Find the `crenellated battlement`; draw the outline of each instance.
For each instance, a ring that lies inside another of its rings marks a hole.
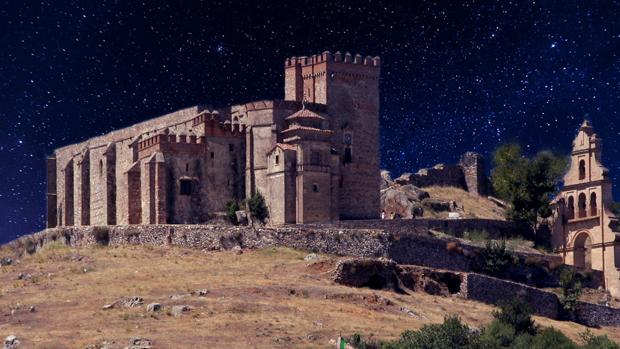
[[[218,137],[241,137],[245,132],[245,125],[238,122],[234,123],[229,120],[222,122],[220,122],[219,112],[215,111],[211,112],[203,111],[192,119],[192,125],[194,126],[204,125],[205,132],[205,136]]]
[[[206,144],[206,136],[198,136],[194,134],[187,134],[183,133],[178,135],[174,134],[166,134],[160,133],[153,136],[147,138],[138,142],[138,150],[141,151],[145,150],[154,146],[166,144]]]
[[[370,67],[380,67],[381,63],[380,57],[377,56],[373,57],[369,56],[363,57],[360,53],[353,55],[347,51],[344,55],[339,51],[333,54],[329,51],[324,51],[323,53],[310,56],[294,56],[285,60],[285,67],[294,67],[299,65],[301,67],[329,62],[364,65]]]

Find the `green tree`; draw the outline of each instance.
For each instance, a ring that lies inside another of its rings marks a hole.
[[[268,211],[263,195],[257,192],[251,196],[247,201],[249,209],[252,215],[261,221],[268,217]]]
[[[581,294],[582,288],[580,281],[578,279],[576,274],[573,269],[564,269],[560,274],[560,278],[559,283],[562,291],[562,295],[560,297],[560,301],[563,306],[564,310],[570,312],[574,311],[577,302]]]
[[[620,345],[617,344],[611,340],[605,335],[600,336],[596,336],[588,329],[583,333],[579,334],[584,344],[581,348],[586,349],[620,349]]]
[[[503,240],[500,242],[490,240],[486,242],[486,248],[480,252],[474,262],[473,269],[485,274],[498,277],[503,275],[507,269],[514,261],[514,257],[506,248],[506,242]]]
[[[237,220],[236,213],[240,208],[238,202],[234,200],[229,200],[231,201],[226,202],[225,207],[226,208],[227,218],[234,224],[238,224]]]
[[[493,313],[494,318],[498,321],[511,326],[517,335],[525,333],[530,334],[536,334],[536,327],[534,322],[531,317],[532,313],[532,310],[529,304],[524,301],[514,297],[512,300],[500,304],[500,310]]]
[[[494,166],[491,176],[494,191],[498,196],[512,204],[506,213],[508,219],[527,223],[536,230],[539,216],[545,218],[551,216],[550,201],[559,188],[559,184],[567,168],[568,163],[565,157],[559,156],[549,151],[541,151],[532,158],[525,157],[519,145],[514,143],[502,145],[496,149],[493,156]]]

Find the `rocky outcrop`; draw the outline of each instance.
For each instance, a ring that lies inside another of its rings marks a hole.
[[[409,219],[422,216],[423,214],[423,209],[422,200],[429,198],[431,196],[426,192],[412,185],[399,185],[391,183],[393,184],[388,187],[381,190],[381,204],[382,210],[385,214],[385,218],[400,218]]]

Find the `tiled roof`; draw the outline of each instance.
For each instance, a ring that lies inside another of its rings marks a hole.
[[[298,130],[304,131],[308,131],[317,133],[326,134],[331,134],[334,132],[330,130],[324,130],[316,128],[304,126],[297,125],[293,125],[286,129],[281,132],[285,133]]]
[[[308,109],[304,108],[302,108],[302,109],[289,116],[284,119],[288,120],[302,118],[311,119],[315,119],[324,120],[326,119],[322,116]]]

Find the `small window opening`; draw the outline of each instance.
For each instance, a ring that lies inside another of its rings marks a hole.
[[[186,173],[190,172],[189,171],[189,165],[190,164],[186,163],[186,167],[185,170],[186,168]]]
[[[210,158],[213,159],[214,159],[214,152],[210,152]]]
[[[275,157],[275,164],[278,165],[279,163],[279,157],[277,154]]]
[[[229,151],[232,152],[234,151],[234,144],[229,144]]]
[[[103,174],[103,162],[101,159],[99,162],[99,175],[102,176]]]
[[[581,180],[585,179],[586,175],[585,160],[580,160],[579,165],[579,179]]]
[[[313,186],[313,192],[319,192],[319,185],[316,183],[314,183]]]
[[[192,184],[191,180],[187,179],[181,179],[180,182],[180,195],[191,195],[192,189]]]
[[[350,147],[346,147],[348,148],[345,148],[344,158],[343,159],[343,163],[352,163],[352,152]]]

